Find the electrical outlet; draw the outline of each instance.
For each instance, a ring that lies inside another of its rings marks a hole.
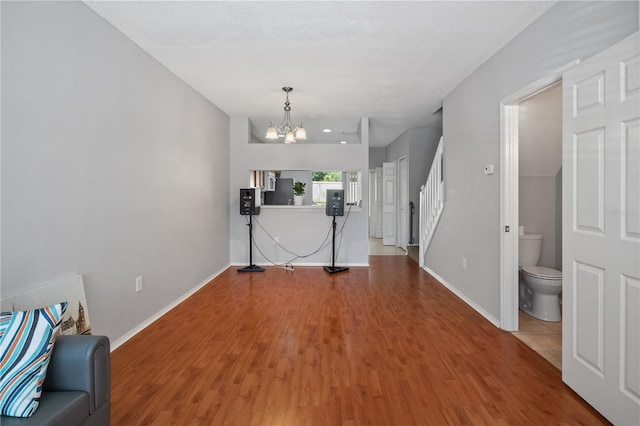
[[[142,276],[138,277],[137,277],[135,281],[135,288],[136,292],[138,292],[142,291]]]
[[[467,270],[467,259],[468,258],[464,257],[462,259],[462,266],[463,270]]]
[[[485,175],[493,175],[495,172],[495,167],[493,164],[489,164],[484,166],[484,171],[483,171]]]

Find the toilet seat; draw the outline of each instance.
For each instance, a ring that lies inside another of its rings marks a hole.
[[[522,273],[529,276],[543,279],[553,281],[562,281],[562,272],[554,269],[542,266],[525,266],[521,268]]]

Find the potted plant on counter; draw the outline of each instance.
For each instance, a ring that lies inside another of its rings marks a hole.
[[[293,187],[294,197],[294,205],[299,206],[303,205],[305,190],[306,183],[300,181],[296,181],[298,182],[295,182]]]

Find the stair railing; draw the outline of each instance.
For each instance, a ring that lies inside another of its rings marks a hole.
[[[441,137],[433,159],[426,183],[421,186],[420,194],[419,225],[419,263],[420,267],[424,267],[426,253],[434,234],[444,207],[444,186],[443,163],[443,137]]]

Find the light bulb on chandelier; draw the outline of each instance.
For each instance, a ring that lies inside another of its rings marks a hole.
[[[289,93],[294,89],[290,87],[283,87],[282,90],[286,92],[286,97],[284,109],[284,116],[282,121],[278,126],[274,126],[272,121],[266,133],[265,138],[271,140],[277,140],[280,136],[278,135],[284,135],[285,139],[284,140],[285,143],[294,143],[300,140],[307,140],[306,131],[302,125],[302,122],[298,127],[293,125],[290,118],[290,113],[291,109],[289,99]]]

